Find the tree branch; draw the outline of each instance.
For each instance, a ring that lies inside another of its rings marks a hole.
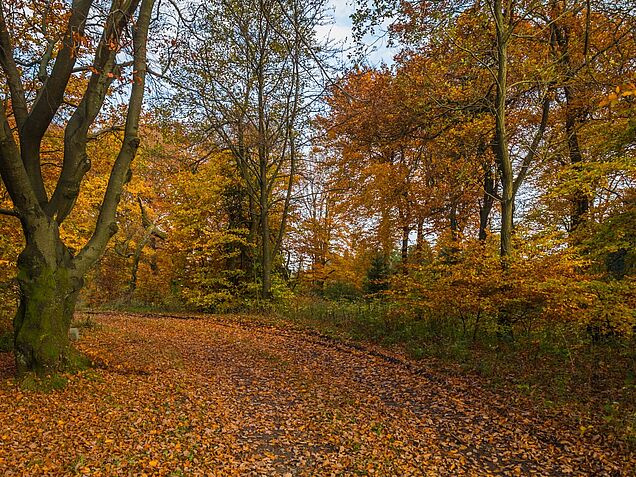
[[[23,219],[27,220],[34,214],[41,212],[37,199],[30,185],[29,179],[23,164],[20,158],[20,154],[16,143],[14,139],[13,132],[8,122],[4,105],[0,105],[0,175],[15,207]]]
[[[0,208],[0,215],[10,216],[14,217],[19,218],[21,217],[20,213],[17,210],[13,209],[8,209]]]
[[[529,167],[533,161],[540,143],[545,132],[547,126],[551,104],[551,99],[547,91],[543,99],[542,110],[542,118],[538,129],[535,134],[532,142],[526,155],[523,160],[521,168],[513,184],[513,194],[516,194],[521,184],[524,180],[527,174]]]
[[[97,49],[93,66],[93,73],[89,79],[89,83],[80,103],[69,120],[65,129],[64,142],[64,157],[62,171],[52,196],[46,208],[47,214],[61,224],[70,213],[79,193],[81,181],[90,168],[91,163],[86,152],[89,129],[101,109],[110,86],[119,72],[119,67],[115,62],[117,51],[111,47],[112,42],[120,38],[127,23],[139,4],[139,0],[130,0],[125,10],[117,9],[114,2]]]
[[[35,193],[41,206],[45,206],[48,200],[41,173],[40,156],[40,150],[42,139],[52,120],[63,101],[65,91],[77,57],[77,53],[79,37],[84,33],[85,22],[94,0],[73,0],[72,10],[67,29],[62,43],[62,47],[58,53],[50,75],[46,80],[38,93],[34,104],[20,131],[21,157]]]
[[[79,252],[74,261],[79,272],[84,273],[95,263],[104,250],[109,240],[117,232],[116,212],[121,196],[121,192],[125,183],[130,179],[130,165],[136,154],[139,144],[138,131],[144,93],[147,67],[147,46],[149,25],[154,4],[154,0],[142,0],[133,40],[134,50],[134,75],[125,127],[124,140],[112,170],[93,235],[84,248]]]
[[[13,49],[10,38],[10,34],[5,20],[4,11],[4,1],[0,0],[0,64],[6,76],[10,92],[12,102],[12,106],[18,127],[20,130],[25,122],[28,115],[28,111],[24,89],[22,82],[21,76],[18,70],[13,54]]]

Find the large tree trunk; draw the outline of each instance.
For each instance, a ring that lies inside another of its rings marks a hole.
[[[26,232],[27,244],[18,261],[18,280],[20,291],[19,307],[14,320],[14,345],[17,370],[19,375],[29,371],[42,375],[66,369],[76,362],[78,355],[70,345],[68,335],[78,294],[83,284],[82,278],[76,274],[72,266],[72,258],[68,250],[60,241],[56,223],[43,217],[35,228]]]

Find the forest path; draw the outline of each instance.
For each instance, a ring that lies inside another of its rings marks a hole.
[[[245,320],[214,316],[193,319],[125,314],[91,315],[97,326],[83,330],[79,347],[96,361],[98,368],[70,377],[65,389],[48,394],[21,391],[10,378],[13,368],[10,353],[0,353],[0,475],[258,475],[269,476],[372,475],[395,476],[422,475],[596,475],[635,475],[635,457],[619,452],[613,444],[583,433],[574,424],[564,428],[565,419],[535,412],[513,393],[494,393],[475,384],[472,379],[444,375],[417,363],[368,348],[335,342],[319,335],[255,324]]]

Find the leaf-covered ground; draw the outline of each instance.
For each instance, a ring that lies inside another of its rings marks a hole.
[[[608,438],[585,432],[568,416],[540,413],[514,394],[488,392],[471,378],[443,375],[425,363],[413,363],[377,350],[335,342],[317,335],[260,325],[229,317],[184,319],[116,314],[97,316],[93,329],[83,329],[79,347],[96,361],[98,368],[69,377],[65,389],[46,393],[23,390],[14,383],[12,355],[0,352],[0,475],[193,475],[261,475],[265,476],[368,475],[402,476],[417,475],[636,475],[636,457]]]

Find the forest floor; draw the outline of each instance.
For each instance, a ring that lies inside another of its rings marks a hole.
[[[82,337],[77,346],[95,361],[96,368],[78,374],[58,377],[61,390],[27,390],[15,383],[12,353],[0,353],[0,472],[1,476],[88,475],[242,475],[284,476],[359,475],[407,476],[412,475],[544,475],[636,475],[636,457],[610,436],[599,435],[563,411],[538,410],[520,393],[484,387],[475,377],[442,372],[426,360],[415,361],[376,347],[337,341],[318,334],[271,325],[236,316],[176,317],[116,313],[80,316]]]

